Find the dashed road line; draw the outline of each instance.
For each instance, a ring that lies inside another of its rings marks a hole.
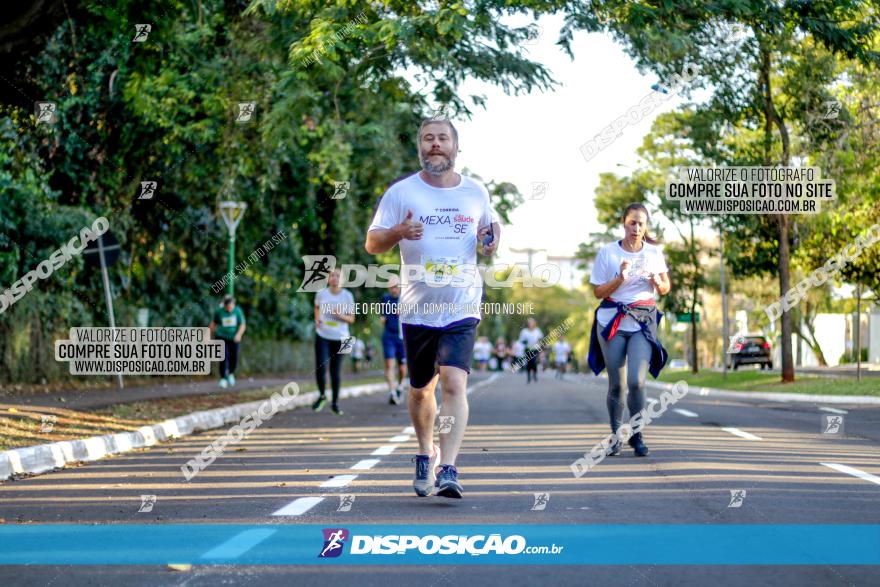
[[[339,475],[332,478],[324,482],[318,487],[325,488],[338,488],[345,487],[358,477],[358,475],[353,475],[349,474],[347,475]]]
[[[722,430],[739,437],[750,440],[763,440],[762,438],[756,435],[741,430],[737,428],[731,427],[723,427]]]
[[[683,416],[687,417],[694,418],[698,417],[698,414],[694,412],[685,409],[675,408],[677,409],[673,409],[673,411]]]
[[[296,516],[301,515],[309,510],[325,499],[324,497],[308,496],[310,497],[301,497],[286,505],[273,513],[272,516]]]
[[[849,466],[835,463],[819,463],[822,465],[846,474],[851,475],[870,482],[880,485],[880,477],[873,475]]]

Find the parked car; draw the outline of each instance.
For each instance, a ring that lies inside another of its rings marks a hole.
[[[737,338],[729,354],[728,364],[733,370],[737,369],[739,365],[752,364],[760,364],[762,369],[773,369],[771,346],[764,336],[760,335],[745,335]]]
[[[671,369],[682,369],[687,368],[688,365],[686,361],[682,359],[674,359],[669,361],[667,367]]]

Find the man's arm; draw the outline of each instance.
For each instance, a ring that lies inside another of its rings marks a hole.
[[[390,250],[402,240],[421,240],[424,229],[422,222],[412,221],[413,215],[412,210],[408,210],[407,214],[403,222],[391,228],[381,228],[368,231],[365,244],[366,251],[370,254],[378,254],[386,252]]]

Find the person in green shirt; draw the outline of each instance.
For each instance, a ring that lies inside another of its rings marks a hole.
[[[244,312],[236,305],[235,297],[226,294],[221,305],[216,308],[209,326],[212,336],[224,341],[225,349],[225,357],[220,366],[221,378],[218,385],[222,388],[235,385],[235,378],[234,374],[237,364],[241,340],[246,327]]]

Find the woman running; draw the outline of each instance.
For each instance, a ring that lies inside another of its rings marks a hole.
[[[344,415],[338,404],[341,381],[341,371],[344,354],[340,354],[342,343],[350,338],[348,326],[354,322],[354,300],[352,294],[340,286],[341,275],[338,269],[331,272],[328,279],[328,288],[322,290],[316,295],[314,313],[316,331],[315,340],[316,381],[320,395],[311,408],[315,411],[320,411],[326,403],[325,389],[326,381],[326,367],[329,362],[332,393],[331,410],[338,415]]]
[[[649,220],[648,210],[642,204],[634,203],[626,207],[622,216],[625,238],[604,246],[597,254],[590,279],[595,296],[602,300],[596,311],[592,329],[588,359],[591,368],[597,376],[607,365],[609,384],[607,403],[614,443],[608,450],[609,455],[620,454],[620,444],[617,432],[622,423],[624,400],[622,382],[625,375],[628,391],[626,402],[631,418],[645,408],[646,399],[645,383],[647,371],[656,379],[669,357],[657,338],[657,328],[662,317],[656,306],[655,296],[668,294],[671,289],[666,262],[657,241],[648,234]],[[647,456],[649,451],[643,440],[641,432],[636,432],[627,441],[634,449],[636,456]]]

